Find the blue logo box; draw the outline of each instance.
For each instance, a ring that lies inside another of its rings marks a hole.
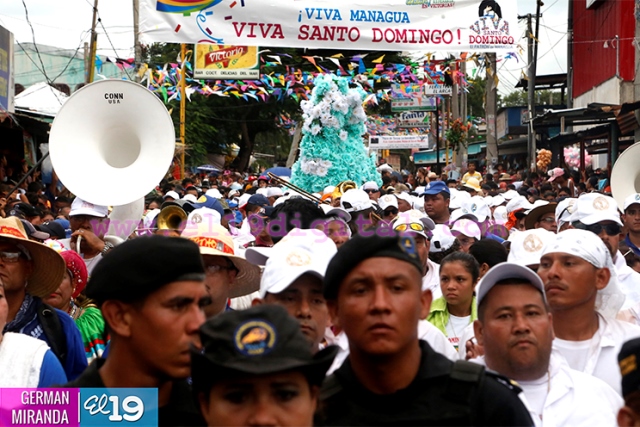
[[[124,427],[129,426],[140,427],[144,426],[154,427],[158,426],[158,391],[154,388],[81,388],[80,392],[80,423],[82,427],[116,425]]]

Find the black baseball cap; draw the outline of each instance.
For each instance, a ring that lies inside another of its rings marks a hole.
[[[415,242],[412,237],[388,232],[383,236],[376,234],[369,236],[356,235],[339,248],[327,267],[327,272],[324,278],[324,288],[323,292],[326,299],[332,300],[336,298],[340,284],[349,273],[360,263],[368,258],[381,257],[395,258],[408,263],[417,268],[422,276],[422,265],[420,261]]]
[[[618,355],[618,362],[622,378],[621,384],[623,397],[625,397],[631,393],[640,390],[640,370],[638,369],[640,361],[640,338],[635,338],[624,343]]]
[[[205,277],[205,272],[198,245],[187,239],[154,235],[128,240],[109,251],[93,270],[86,287],[86,296],[95,300],[100,304],[107,300],[116,300],[126,302],[132,302],[141,300],[155,291],[172,282],[189,280],[202,281]]]
[[[59,239],[66,239],[66,232],[64,227],[59,223],[54,221],[50,221],[37,226],[35,227],[40,231],[46,233],[51,237]]]
[[[245,310],[227,311],[207,320],[200,328],[200,334],[202,349],[192,349],[192,370],[193,386],[195,391],[208,392],[213,384],[218,380],[257,375],[264,375],[287,371],[298,370],[302,372],[313,386],[321,384],[339,349],[337,346],[328,346],[314,355],[309,342],[302,333],[298,322],[281,306],[272,304],[262,304]]]

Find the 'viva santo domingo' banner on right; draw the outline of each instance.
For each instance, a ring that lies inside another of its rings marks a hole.
[[[517,2],[513,0],[407,0],[400,1],[288,0],[271,1],[259,0],[140,0],[140,30],[142,42],[205,43],[227,45],[314,48],[384,50],[399,51],[415,50],[478,51],[513,51],[517,43]]]

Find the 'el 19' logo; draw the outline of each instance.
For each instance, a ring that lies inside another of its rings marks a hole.
[[[82,426],[102,426],[115,423],[133,426],[157,426],[158,419],[157,389],[126,389],[86,388],[80,390],[81,408],[80,421]]]
[[[108,396],[104,393],[100,397],[93,395],[84,401],[84,409],[88,410],[90,415],[95,415],[99,413],[109,416],[109,421],[119,422],[123,420],[130,422],[138,421],[144,415],[144,404],[140,398],[136,396],[127,396],[122,401],[122,409],[125,414],[120,416],[120,400],[119,396]]]

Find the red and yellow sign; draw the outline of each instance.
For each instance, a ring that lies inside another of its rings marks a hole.
[[[196,58],[194,74],[194,78],[211,79],[246,79],[259,78],[259,64],[257,47],[237,46],[206,44],[198,44],[196,47]]]

